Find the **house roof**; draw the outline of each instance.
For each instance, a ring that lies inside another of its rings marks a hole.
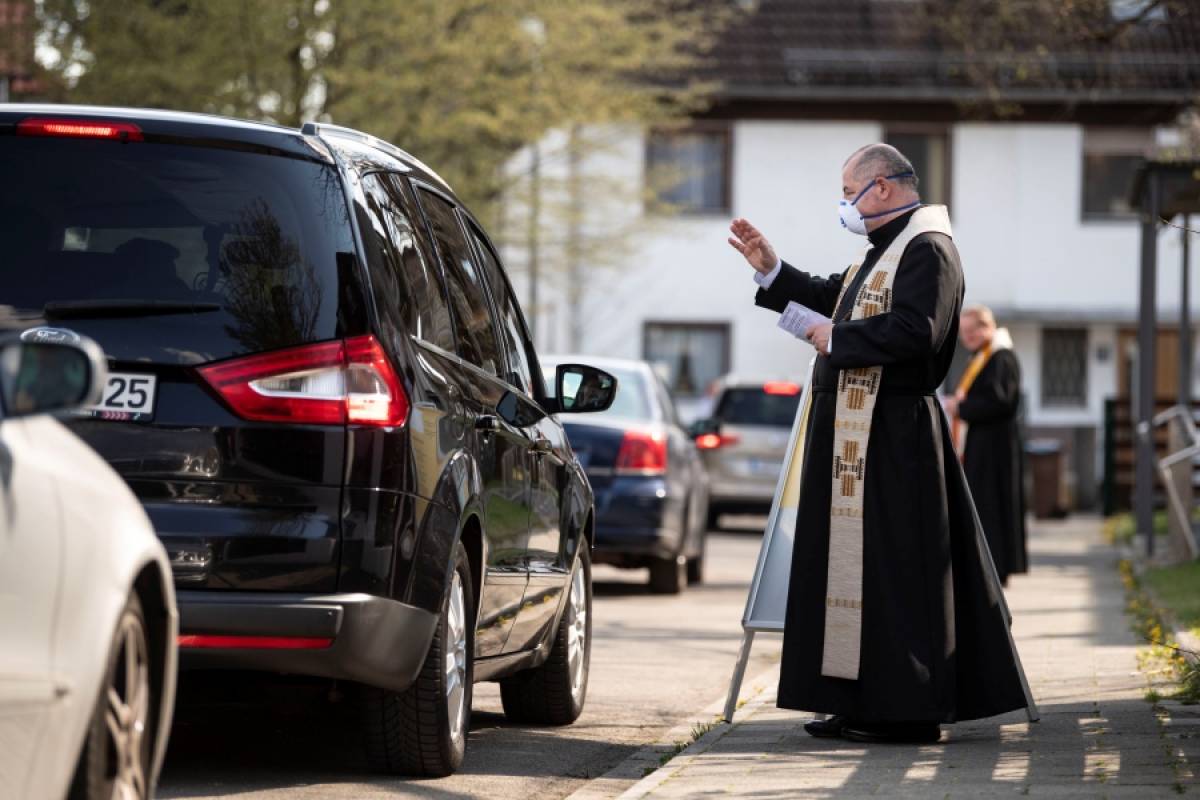
[[[1113,19],[1106,2],[1096,6],[1105,16],[1073,22],[1069,31],[1052,11],[1062,5],[1053,0],[1001,3],[1000,7],[1023,9],[1020,16],[970,15],[963,10],[977,4],[947,0],[743,0],[738,5],[745,10],[722,36],[706,71],[724,85],[719,95],[726,100],[1006,100],[1014,102],[1126,102],[1184,104],[1200,93],[1200,4],[1186,0],[1162,0],[1143,19]]]

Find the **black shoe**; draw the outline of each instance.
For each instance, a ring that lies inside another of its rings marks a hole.
[[[935,723],[877,723],[873,724],[854,724],[845,727],[841,734],[847,740],[866,743],[904,743],[929,744],[938,742],[940,738],[940,726]]]
[[[845,715],[834,715],[823,720],[813,720],[805,723],[804,728],[806,732],[815,737],[822,738],[837,738],[842,736],[843,732],[850,721]]]

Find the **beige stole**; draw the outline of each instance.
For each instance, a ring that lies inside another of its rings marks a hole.
[[[834,434],[832,474],[833,486],[830,514],[830,533],[822,669],[822,676],[858,680],[860,666],[863,602],[863,492],[867,467],[866,461],[873,413],[883,371],[882,366],[841,370],[839,377]],[[952,233],[945,206],[923,206],[914,213],[906,226],[875,263],[855,297],[851,319],[855,320],[889,312],[892,306],[892,288],[898,266],[907,246],[915,236],[929,232]],[[847,272],[842,288],[842,296],[856,277],[860,261]],[[877,520],[875,524],[885,526],[887,521]],[[837,347],[835,326],[833,347]],[[839,296],[834,313],[843,299]]]

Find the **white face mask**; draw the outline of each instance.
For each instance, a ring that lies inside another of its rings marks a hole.
[[[861,214],[856,207],[857,202],[872,188],[876,185],[873,179],[852,201],[844,199],[839,200],[839,217],[843,227],[853,233],[864,236],[868,234],[867,220],[884,216],[919,206],[919,201],[915,202],[893,209],[878,213],[866,215]],[[913,176],[913,172],[904,172],[884,177],[887,180]]]

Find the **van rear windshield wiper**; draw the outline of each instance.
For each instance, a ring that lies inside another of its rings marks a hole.
[[[106,299],[98,300],[57,301],[46,303],[43,309],[43,316],[48,319],[127,317],[213,312],[221,309],[220,304],[208,303],[192,303],[175,301],[140,299]]]

